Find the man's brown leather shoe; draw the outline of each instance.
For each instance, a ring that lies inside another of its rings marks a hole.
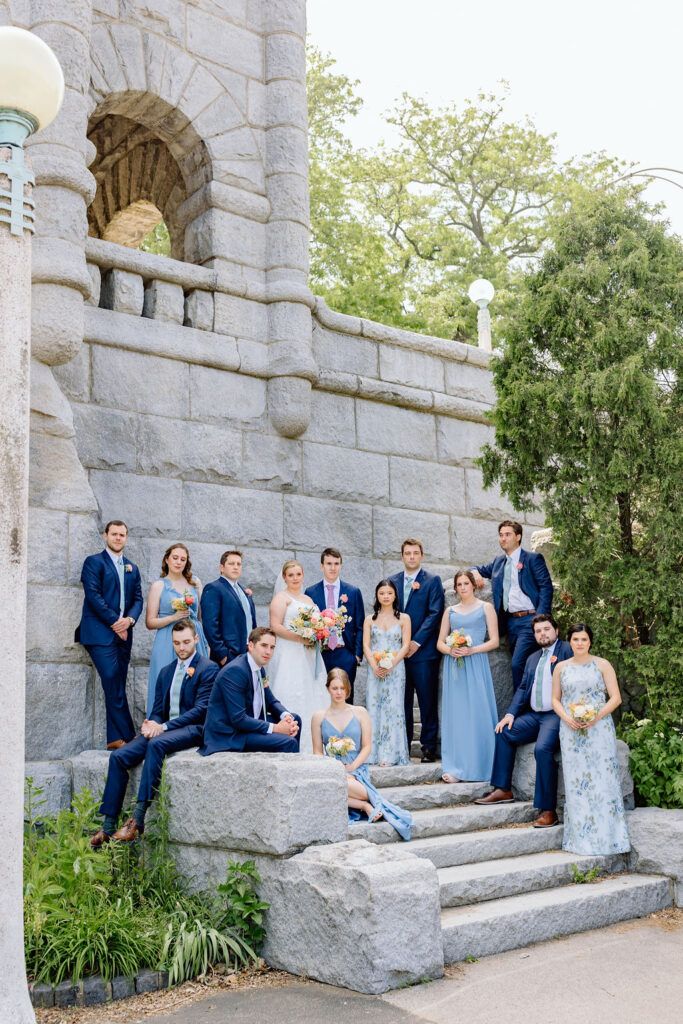
[[[559,824],[559,820],[555,811],[546,810],[548,811],[542,811],[538,818],[532,823],[534,828],[545,828],[555,826]]]
[[[110,842],[112,837],[102,829],[100,829],[90,838],[90,847],[93,849],[98,849]]]
[[[121,740],[117,740],[107,744],[107,750],[113,750],[118,749],[123,746],[126,745],[126,741]]]
[[[112,839],[116,841],[128,843],[134,841],[137,836],[141,835],[143,831],[140,827],[135,819],[132,817],[125,821],[124,825],[119,830],[113,834]]]
[[[496,787],[491,793],[484,797],[475,799],[474,803],[481,805],[489,805],[493,804],[514,802],[515,800],[514,794],[510,791],[506,791]]]

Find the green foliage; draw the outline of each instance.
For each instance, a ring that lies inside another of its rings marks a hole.
[[[568,619],[588,621],[595,630],[595,652],[612,660],[631,707],[653,716],[665,708],[680,718],[683,707],[683,613],[680,485],[683,478],[683,246],[633,187],[577,193],[569,211],[552,226],[547,248],[536,270],[524,276],[506,328],[504,351],[493,367],[498,402],[491,418],[495,427],[495,443],[483,449],[484,485],[498,481],[516,509],[531,509],[541,497],[557,545],[552,564]]]
[[[599,875],[600,870],[598,866],[592,868],[585,872],[581,872],[576,864],[572,864],[571,867],[574,884],[584,884],[593,882],[597,880]]]
[[[656,719],[637,720],[633,715],[624,716],[619,727],[619,735],[630,747],[630,768],[636,788],[636,799],[639,804],[669,808],[683,808],[683,734],[679,725],[680,720],[661,713]]]
[[[107,979],[117,975],[133,975],[143,968],[168,969],[170,985],[205,972],[211,964],[222,961],[239,968],[256,958],[254,946],[263,941],[262,916],[268,905],[259,900],[252,888],[261,881],[251,861],[243,866],[230,863],[226,882],[217,895],[190,892],[185,879],[178,874],[168,846],[168,787],[164,772],[157,801],[157,815],[148,822],[143,847],[112,843],[95,852],[89,845],[89,837],[97,828],[97,803],[86,789],[75,798],[73,810],[44,818],[42,791],[27,780],[28,821],[25,829],[24,874],[25,947],[27,970],[36,980],[57,983],[65,978],[100,973]]]
[[[171,242],[169,233],[166,225],[164,221],[160,220],[150,232],[148,233],[139,246],[140,250],[154,254],[170,257],[171,253]]]

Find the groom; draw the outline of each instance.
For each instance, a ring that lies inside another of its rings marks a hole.
[[[327,547],[321,555],[322,580],[308,588],[305,592],[321,610],[344,608],[348,615],[348,620],[342,634],[341,643],[333,650],[326,650],[321,653],[328,674],[333,668],[340,668],[347,672],[351,686],[347,702],[353,704],[353,687],[357,669],[362,660],[363,654],[362,640],[365,613],[361,591],[356,587],[340,579],[342,563],[342,555],[336,548]]]

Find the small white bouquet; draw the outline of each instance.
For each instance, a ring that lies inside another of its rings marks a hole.
[[[598,709],[584,698],[579,701],[569,703],[569,709],[572,716],[577,722],[584,723],[590,722],[598,715]]]
[[[342,758],[348,754],[355,752],[357,748],[353,739],[347,736],[339,736],[333,735],[329,739],[325,749],[329,756],[337,758]]]

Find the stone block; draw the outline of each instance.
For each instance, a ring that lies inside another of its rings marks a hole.
[[[92,470],[90,476],[90,482],[98,502],[102,523],[117,517],[126,522],[129,531],[149,535],[178,535],[180,530],[182,487],[181,481],[148,476],[138,476],[134,474]]]
[[[268,187],[272,218],[295,220],[303,224],[309,224],[309,188],[307,178],[301,175],[287,174],[276,174],[270,176],[268,180]],[[354,333],[360,334],[360,321],[358,321],[358,330]]]
[[[193,751],[177,754],[168,764],[171,821],[170,838],[175,843],[209,846],[282,856],[297,852],[313,843],[333,843],[345,839],[348,828],[346,781],[342,766],[338,762],[310,755],[219,753],[205,758]]]
[[[113,978],[111,982],[112,996],[112,1000],[118,1000],[130,997],[135,994],[135,981],[133,977],[118,976]]]
[[[473,365],[468,362],[455,362],[445,361],[445,386],[447,393],[493,405],[495,401],[495,391],[493,385],[491,372],[487,369]]]
[[[54,1005],[57,1007],[64,1007],[75,1006],[77,1001],[77,993],[71,978],[60,983],[54,987]]]
[[[288,33],[277,33],[266,37],[266,81],[277,79],[286,79],[299,80],[305,65],[305,47],[304,40]]]
[[[82,978],[78,984],[77,991],[77,1005],[84,1006],[98,1005],[107,1001],[110,997],[110,986],[101,975],[93,975]]]
[[[246,426],[257,429],[263,426],[265,421],[267,385],[265,380],[240,374],[202,366],[192,365],[190,369],[190,396],[191,416],[193,420],[229,422],[231,426]]]
[[[109,764],[110,752],[106,750],[98,750],[86,749],[71,758],[73,794],[78,794],[84,789],[88,789],[92,796],[99,799],[105,785]],[[131,771],[123,806],[124,811],[135,802],[140,781],[141,771],[141,766],[137,766]]]
[[[74,426],[71,406],[62,391],[49,366],[32,358],[30,373],[30,427],[32,431],[70,438],[74,437]]]
[[[135,417],[129,413],[97,406],[74,404],[75,444],[81,464],[87,468],[135,471]]]
[[[242,433],[224,426],[193,422],[186,420],[151,416],[138,418],[134,435],[137,447],[137,467],[140,472],[162,477],[181,477],[185,479],[212,482],[231,482],[238,478],[242,462]]]
[[[70,361],[52,368],[53,374],[65,396],[72,401],[79,402],[87,402],[90,397],[90,345],[82,345],[74,358]]]
[[[30,508],[28,518],[28,582],[43,584],[62,584],[66,583],[67,566],[66,562],[67,554],[66,532],[67,528],[67,512]]]
[[[184,293],[181,285],[161,280],[152,280],[145,288],[142,315],[148,318],[180,324],[184,323]]]
[[[465,488],[464,471],[458,467],[445,466],[413,459],[390,457],[390,475],[391,479],[390,500],[393,506],[454,513],[465,513]]]
[[[279,877],[269,877],[261,892],[270,903],[266,924],[267,934],[263,955],[270,964],[291,972],[365,993],[379,993],[416,981],[439,977],[444,973],[438,878],[435,865],[410,853],[408,849],[374,845],[362,839],[325,847],[312,847],[283,863]]]
[[[357,399],[356,404],[356,421],[358,446],[364,450],[381,452],[415,458],[436,460],[436,431],[434,417],[421,412],[393,406],[383,403]]]
[[[353,448],[356,446],[355,403],[353,398],[321,391],[311,391],[310,424],[302,436],[303,440],[329,444],[333,434],[337,446]]]
[[[83,562],[87,556],[96,553],[103,548],[103,539],[94,515],[74,514],[69,516],[68,525],[68,559],[67,568],[69,585],[80,586],[80,580]],[[133,547],[129,544],[126,550],[127,557],[131,557],[130,552]]]
[[[451,516],[451,526],[454,548],[454,561],[457,566],[465,568],[475,564],[487,564],[499,553],[500,549],[498,544],[497,521]]]
[[[266,227],[267,239],[267,268],[278,268],[285,267],[299,269],[303,271],[308,271],[308,249],[310,233],[306,225],[287,220],[269,222]],[[280,129],[272,129],[268,136],[270,145],[270,133]],[[286,130],[294,134],[293,128]]]
[[[186,45],[189,52],[239,73],[257,79],[263,77],[263,44],[260,36],[192,5],[187,7],[186,24],[187,28]]]
[[[217,208],[211,208],[198,216],[187,227],[185,233],[185,254],[186,260],[205,265],[209,261],[214,259],[231,261],[260,269],[264,267],[266,246],[264,225]],[[238,141],[251,142],[251,136],[233,132],[207,140],[206,145],[213,159],[241,171],[244,176],[244,181],[231,174],[234,180],[227,182],[238,187],[248,181],[251,185],[255,167],[263,169],[256,155],[250,159],[243,156],[228,155],[227,150],[235,147]]]
[[[307,346],[311,336],[311,318],[308,306],[300,302],[292,302],[280,301],[270,303],[268,307],[268,322],[269,338],[271,343],[276,341],[293,342]]]
[[[100,307],[140,317],[143,309],[144,291],[142,276],[113,267],[102,279],[100,299]]]
[[[30,437],[29,480],[29,505],[73,512],[97,512],[97,506],[85,472],[78,458],[75,446],[71,439],[44,434],[32,433]]]
[[[470,516],[502,519],[507,518],[518,519],[518,514],[513,510],[512,503],[502,493],[497,485],[484,489],[482,472],[477,469],[466,469],[465,474],[467,501],[467,511]]]
[[[536,768],[534,754],[534,744],[527,744],[518,748],[512,780],[512,787],[516,797],[521,800],[532,800],[534,795]],[[626,807],[633,806],[633,781],[628,768],[629,752],[627,745],[622,741],[617,741],[617,757],[622,794]],[[555,756],[560,766],[558,778],[558,806],[563,804],[565,795],[561,760],[559,751]]]
[[[335,332],[316,326],[313,332],[313,349],[317,364],[323,368],[355,373],[374,378],[378,377],[378,346],[376,342],[361,337]]]
[[[58,761],[26,761],[24,765],[24,773],[25,779],[31,778],[34,792],[32,799],[33,807],[29,816],[28,800],[25,793],[25,807],[24,816],[27,821],[31,815],[34,819],[41,819],[49,815],[55,815],[61,811],[69,808],[71,801],[71,773],[67,762]],[[35,789],[41,789],[42,793],[35,793]]]
[[[460,420],[440,415],[437,419],[437,441],[438,459],[440,463],[470,467],[474,466],[484,444],[493,442],[494,436],[493,428],[481,423],[465,420]]]
[[[99,307],[100,303],[101,289],[101,271],[99,266],[91,263],[86,263],[87,270],[91,279],[92,285],[92,289],[90,297],[86,300],[87,304],[92,306]]]
[[[296,491],[301,487],[302,467],[302,447],[299,441],[272,435],[245,433],[243,437],[243,459],[241,482],[245,484],[285,491]]]
[[[92,393],[94,403],[138,412],[165,415],[172,409],[177,416],[187,416],[189,412],[188,394],[189,386],[189,366],[179,361],[141,354],[136,352],[94,345],[92,356]]]
[[[683,809],[669,809],[654,807],[643,807],[627,812],[627,823],[632,846],[631,857],[631,868],[639,872],[650,874],[666,875],[675,881],[676,906],[683,906]]]
[[[26,635],[27,659],[39,661],[78,661],[81,656],[81,649],[74,641],[74,630],[80,619],[83,595],[80,587],[59,587],[31,584],[27,591],[27,626]]]
[[[407,537],[414,537],[422,541],[426,559],[451,561],[449,521],[448,516],[440,514],[389,508],[375,506],[373,510],[373,526],[374,544],[373,553],[375,557],[386,558],[399,557],[402,542]]]
[[[32,983],[30,991],[32,1006],[41,1008],[54,1007],[54,992],[52,984],[42,983]]]
[[[214,331],[214,295],[210,292],[195,289],[188,292],[185,301],[184,322],[186,326],[201,330]]]
[[[26,746],[25,755],[28,761],[39,761],[48,759],[68,758],[92,745],[93,697],[93,670],[90,664],[49,664],[28,662],[26,672]]]
[[[218,532],[230,532],[234,543],[272,546],[280,549],[283,545],[283,527],[282,496],[272,492],[196,483],[185,483],[183,494],[183,512],[182,531],[185,538],[191,540],[215,541]]]
[[[510,664],[511,660],[507,638],[503,637],[501,641],[501,646],[496,650],[489,652],[488,657],[493,683],[494,692],[499,720],[506,714],[513,696],[513,684]]]
[[[264,304],[232,295],[216,292],[214,296],[214,331],[223,334],[264,341],[268,340],[268,309]]]
[[[308,167],[308,152],[306,135],[304,131],[284,126],[270,128],[268,132],[268,140],[266,164],[265,172],[267,176],[280,173],[290,173],[307,175]]]
[[[307,549],[316,548],[322,549],[330,544],[359,554],[370,554],[372,550],[372,523],[370,506],[349,502],[333,501],[298,495],[285,495],[284,500],[284,543],[288,546]]]
[[[342,448],[331,443],[326,445],[305,443],[303,454],[304,480],[304,491],[308,494],[336,500],[352,500],[371,503],[386,501],[389,491],[389,459],[383,455]],[[334,442],[338,433],[342,433],[344,429],[331,426],[328,441]]]
[[[429,390],[444,391],[444,362],[440,357],[404,348],[393,347],[383,343],[379,349],[381,379],[402,384],[407,386],[422,388]]]
[[[159,990],[159,973],[146,969],[139,972],[135,977],[135,989],[136,995]]]
[[[281,125],[293,125],[304,130],[307,126],[307,101],[305,85],[303,81],[284,80],[272,80],[267,86],[267,101],[265,126],[269,128]]]

